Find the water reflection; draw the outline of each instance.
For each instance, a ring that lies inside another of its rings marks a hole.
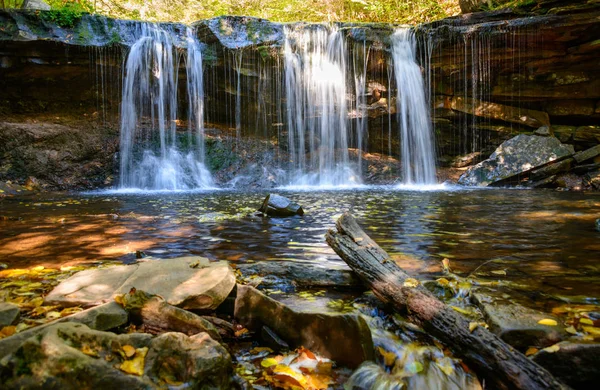
[[[189,193],[135,194],[40,195],[34,198],[6,199],[0,203],[0,260],[12,266],[60,263],[104,259],[131,259],[135,250],[159,257],[170,257],[192,254],[238,262],[264,260],[288,260],[339,264],[340,260],[326,244],[323,237],[343,211],[350,210],[369,234],[409,272],[426,277],[440,272],[440,260],[448,257],[455,272],[466,275],[475,271],[490,276],[490,267],[506,270],[506,279],[529,279],[543,289],[568,295],[583,295],[581,286],[564,278],[586,277],[585,291],[588,295],[600,291],[598,284],[600,243],[593,222],[600,212],[600,194],[513,190],[409,191],[383,187],[332,191],[279,191],[302,205],[306,212],[305,217],[287,218],[265,218],[255,213],[266,192],[251,193],[226,191]]]

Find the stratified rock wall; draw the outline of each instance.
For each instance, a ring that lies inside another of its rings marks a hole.
[[[600,144],[600,73],[596,70],[600,55],[600,2],[578,1],[567,7],[564,1],[540,0],[525,14],[520,10],[469,14],[419,26],[418,33],[421,62],[430,94],[439,165],[460,167],[483,160],[503,142],[521,133],[529,134],[544,125],[563,143],[573,144],[577,152]],[[142,22],[125,21],[86,15],[67,24],[42,11],[0,11],[0,129],[0,180],[22,183],[33,175],[48,189],[94,188],[113,184],[118,172],[118,135],[123,65],[130,46],[134,43]],[[253,171],[251,162],[271,172],[286,171],[287,134],[284,63],[283,59],[284,25],[250,17],[222,17],[198,22],[193,26],[203,46],[206,123],[208,134],[207,162],[220,184]],[[395,86],[390,55],[390,36],[394,29],[391,25],[346,23],[338,26],[346,38],[349,86],[366,55],[366,106],[357,107],[353,86],[347,96],[351,136],[355,137],[361,115],[367,115],[367,133],[363,143],[363,152],[400,157],[400,141],[396,117]],[[185,95],[185,58],[181,56],[179,76],[180,112],[177,130],[187,131]],[[186,46],[186,26],[165,23],[182,55]],[[365,179],[383,177],[366,164],[362,173]],[[268,168],[255,156],[268,155]],[[269,181],[277,185],[277,174],[268,173]],[[387,168],[386,180],[393,180],[392,171]],[[23,125],[33,131],[15,131]],[[241,144],[234,139],[239,134],[245,141]],[[304,23],[296,28],[315,28]],[[353,137],[350,148],[358,147]],[[249,180],[263,185],[265,180]]]

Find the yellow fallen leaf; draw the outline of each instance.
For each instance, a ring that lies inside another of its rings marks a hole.
[[[403,286],[405,287],[414,288],[418,286],[419,285],[419,281],[416,279],[412,278],[408,278],[404,281]]]
[[[273,369],[273,373],[271,376],[274,385],[281,387],[285,389],[304,389],[308,388],[306,379],[303,375],[295,371],[288,366],[279,364]]]
[[[538,349],[534,347],[530,347],[530,349],[529,347],[525,353],[526,356],[530,356],[538,352],[539,351]]]
[[[98,355],[97,351],[93,350],[88,344],[82,346],[81,351],[82,352],[87,355],[90,356],[94,357],[98,357]]]
[[[467,310],[464,309],[459,307],[450,305],[451,308],[460,313],[467,316],[473,314]]]
[[[4,326],[0,331],[0,338],[11,336],[16,333],[16,327],[14,326]]]
[[[116,303],[117,303],[122,306],[124,306],[124,294],[119,294],[121,295],[115,295],[114,299]]]
[[[43,266],[38,266],[34,267],[30,270],[35,271],[41,271],[45,269],[45,267]]]
[[[577,330],[573,327],[575,326],[570,326],[566,328],[565,329],[566,332],[574,335],[577,334]]]
[[[588,325],[592,325],[593,327],[593,321],[587,318],[580,318],[579,322],[582,324]]]
[[[389,367],[393,367],[397,358],[396,354],[392,352],[388,351],[381,347],[377,347],[379,354],[383,357],[384,365]]]
[[[53,320],[61,317],[61,314],[59,312],[55,311],[51,311],[47,313],[46,314],[46,318],[50,320]]]
[[[446,279],[444,278],[440,278],[436,280],[439,285],[443,287],[444,287],[448,286],[450,282]]]
[[[542,319],[538,321],[538,324],[542,325],[551,326],[557,326],[557,321],[552,319]]]
[[[145,348],[140,348],[136,349],[135,357],[133,359],[124,361],[119,368],[122,371],[126,373],[140,376],[143,375],[144,368],[145,362],[145,357],[148,351],[148,347],[143,347]]]
[[[122,348],[123,351],[126,357],[129,358],[135,355],[136,351],[135,347],[134,347],[130,345],[124,345]]]
[[[273,358],[266,358],[261,361],[261,366],[265,368],[271,367],[272,366],[276,366],[278,363],[279,362],[275,359]]]
[[[595,337],[596,337],[600,336],[600,328],[598,328],[590,326],[583,326],[582,329],[591,335],[592,335]]]
[[[554,344],[554,345],[544,348],[542,350],[549,353],[553,353],[558,351],[559,349],[560,351],[560,346],[558,344]]]
[[[479,325],[479,323],[477,322],[470,322],[469,325],[469,331],[472,333]]]
[[[250,350],[251,355],[252,354],[254,354],[262,352],[267,352],[272,353],[274,352],[271,348],[267,347],[256,347]]]
[[[502,270],[492,270],[491,273],[497,275],[507,275],[506,271]]]

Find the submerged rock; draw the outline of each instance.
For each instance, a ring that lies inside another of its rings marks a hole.
[[[159,260],[151,260],[129,265],[82,271],[76,274],[59,284],[45,299],[48,304],[75,305],[92,305],[110,301],[117,295],[125,294],[133,288],[140,289],[150,294],[162,296],[169,304],[187,309],[215,309],[229,295],[235,284],[235,277],[227,262],[211,262],[205,258],[192,256],[179,258]]]
[[[20,311],[19,306],[11,303],[2,302],[0,305],[0,328],[14,324],[18,319],[20,315]]]
[[[364,286],[354,272],[346,266],[346,267],[333,268],[332,266],[323,267],[318,264],[309,264],[290,261],[262,261],[260,262],[235,265],[245,278],[255,275],[262,276],[261,286],[277,286],[283,284],[288,284],[303,287],[333,287],[364,290]]]
[[[249,329],[257,332],[262,330],[263,326],[267,326],[293,348],[302,346],[322,356],[333,360],[341,365],[353,368],[358,367],[364,360],[373,360],[373,343],[370,330],[365,321],[360,316],[347,314],[339,315],[334,314],[297,312],[265,295],[250,286],[238,285],[238,293],[235,306],[234,316],[238,321]]]
[[[600,367],[597,362],[600,362],[600,343],[574,343],[566,341],[557,344],[558,350],[547,351],[542,349],[532,357],[535,362],[549,371],[558,379],[575,389],[588,389],[595,388],[600,381]]]
[[[501,144],[488,159],[472,167],[458,179],[458,183],[462,185],[469,185],[486,186],[525,173],[554,161],[561,160],[574,154],[573,146],[562,144],[556,137],[550,136],[545,137],[534,135],[521,134]]]
[[[528,308],[516,303],[490,295],[487,290],[479,290],[471,293],[471,295],[483,313],[490,330],[497,335],[507,343],[519,350],[524,351],[531,346],[541,348],[549,346],[562,340],[566,337],[566,333],[560,323],[558,319],[549,314]],[[548,319],[555,321],[557,325],[553,326],[540,324],[539,321]]]
[[[14,353],[4,358],[0,363],[0,380],[4,389],[43,388],[77,389],[86,388],[101,389],[105,388],[142,389],[164,388],[177,382],[191,388],[206,389],[230,388],[231,358],[225,349],[205,333],[200,333],[190,338],[180,333],[166,333],[154,338],[150,335],[137,333],[122,335],[92,330],[81,324],[64,323],[46,328],[39,334],[24,341]]]
[[[272,216],[281,217],[297,215],[303,215],[304,213],[302,207],[298,204],[293,202],[287,198],[276,194],[270,194],[264,199],[262,206],[257,210],[267,215]]]

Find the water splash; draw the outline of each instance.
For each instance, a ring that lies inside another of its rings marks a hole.
[[[397,113],[400,126],[401,148],[401,156],[403,175],[403,184],[429,185],[436,184],[435,152],[429,112],[426,99],[423,79],[420,68],[416,61],[416,41],[413,31],[409,29],[399,29],[392,36],[392,52],[397,91]]]
[[[190,28],[187,32],[188,48],[186,66],[189,107],[188,115],[189,127],[187,145],[178,138],[176,126],[177,122],[178,73],[179,61],[171,33],[151,24],[142,24],[139,38],[132,46],[127,58],[121,108],[120,167],[120,188],[137,188],[145,190],[183,190],[213,187],[212,178],[204,163],[204,105],[201,48]]]
[[[340,31],[334,27],[317,26],[312,28],[287,26],[285,30],[284,56],[285,60],[285,82],[287,106],[288,146],[291,161],[290,184],[298,186],[346,186],[361,183],[360,175],[356,174],[350,163],[349,151],[348,118],[346,74],[347,67],[346,60],[347,53],[345,41]]]

